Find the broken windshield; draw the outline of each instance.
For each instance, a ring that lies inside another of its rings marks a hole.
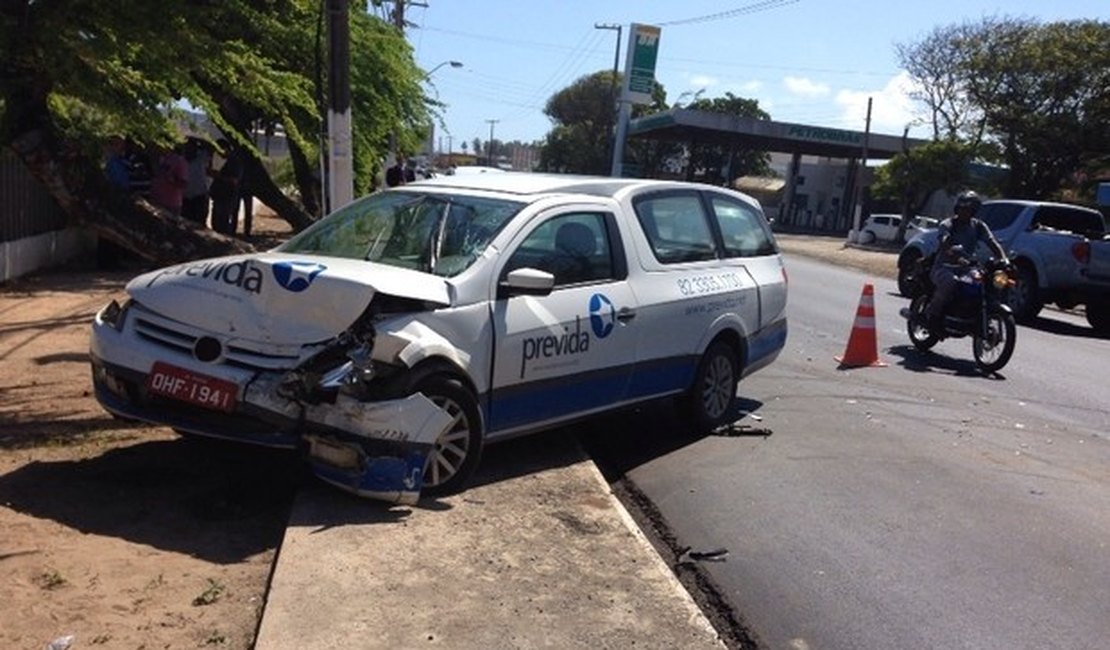
[[[392,191],[376,193],[343,208],[310,227],[278,248],[279,252],[311,254],[367,260],[400,267],[414,269],[445,277],[457,275],[470,266],[509,219],[525,206],[520,202],[446,194],[422,194]]]

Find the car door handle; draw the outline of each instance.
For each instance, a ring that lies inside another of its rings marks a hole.
[[[616,316],[617,320],[623,322],[629,321],[634,318],[636,314],[635,310],[625,307],[619,310]]]

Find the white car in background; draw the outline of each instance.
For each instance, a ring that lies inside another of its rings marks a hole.
[[[709,429],[730,422],[738,379],[774,361],[785,345],[787,282],[782,258],[758,202],[738,192],[708,186],[666,181],[496,173],[436,177],[376,193],[355,201],[269,252],[189,262],[141,275],[127,285],[128,301],[108,304],[94,319],[90,352],[96,398],[111,413],[172,427],[179,432],[303,450],[317,476],[357,494],[411,504],[422,494],[456,491],[476,468],[485,443],[551,427],[649,399],[680,395],[692,428]]]
[[[860,243],[891,242],[895,240],[902,219],[901,215],[893,214],[872,214],[860,228]],[[907,227],[906,234],[907,241],[913,236],[922,231],[935,228],[939,225],[939,220],[919,215],[915,217]]]

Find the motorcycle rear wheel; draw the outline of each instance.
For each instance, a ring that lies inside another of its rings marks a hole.
[[[975,334],[972,342],[975,361],[980,370],[985,373],[992,373],[1002,369],[1009,361],[1014,351],[1016,343],[1016,326],[1014,316],[1010,313],[999,310],[993,310],[986,315],[987,320],[985,328],[986,336],[980,333]]]
[[[910,308],[910,316],[907,320],[907,330],[910,340],[917,349],[924,352],[930,350],[939,341],[939,337],[930,331],[926,325],[927,317],[925,312],[928,302],[928,296],[922,295],[913,299]]]

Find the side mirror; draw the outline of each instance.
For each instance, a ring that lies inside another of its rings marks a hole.
[[[555,282],[554,274],[534,268],[526,267],[513,270],[508,273],[504,280],[499,283],[498,298],[505,298],[517,295],[545,296],[550,294],[553,289]]]

